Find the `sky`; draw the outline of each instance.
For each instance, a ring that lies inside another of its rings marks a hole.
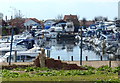
[[[59,15],[70,15],[68,14],[76,15],[80,18],[78,19],[86,18],[88,20],[92,20],[95,18],[93,17],[99,16],[108,17],[108,19],[112,20],[116,17],[118,16],[118,1],[120,0],[0,0],[0,12],[4,14],[4,19],[6,15],[7,17],[8,15],[8,20],[12,15],[14,18],[15,12],[20,10],[22,14],[23,14],[25,18],[36,18],[40,20],[53,19],[54,19]]]

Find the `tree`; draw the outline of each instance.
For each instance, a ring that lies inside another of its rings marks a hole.
[[[16,18],[22,18],[24,16],[19,9],[17,12],[16,10],[15,17]]]
[[[58,14],[60,15],[57,15],[56,20],[62,20],[63,19],[63,15],[62,14]]]
[[[86,22],[87,22],[86,18],[83,18],[82,21],[83,25],[82,25],[85,29],[86,27]]]
[[[98,19],[96,16],[94,19],[95,22],[99,20]]]
[[[116,17],[115,16],[114,21],[117,21],[119,19]]]
[[[105,20],[103,21],[108,21],[108,18],[106,17],[102,18]]]
[[[109,19],[107,18],[108,17],[98,16],[93,19],[96,21],[104,21]]]

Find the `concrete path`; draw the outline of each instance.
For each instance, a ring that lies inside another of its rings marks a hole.
[[[110,64],[111,64],[111,67],[116,67],[120,66],[120,61],[111,61],[112,62],[110,63],[110,61],[82,61],[84,62],[81,64],[85,65],[90,66],[97,68],[101,66],[106,65],[110,66]],[[12,63],[13,66],[13,64],[18,65],[33,65],[33,62],[15,62],[17,63]],[[76,65],[80,66],[80,62],[78,61],[61,61],[69,64],[78,64]],[[1,67],[3,65],[8,65],[10,64],[3,62],[5,63],[0,63]]]

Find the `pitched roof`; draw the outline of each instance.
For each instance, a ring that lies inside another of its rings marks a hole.
[[[78,20],[78,19],[77,15],[73,15],[69,14],[71,15],[65,15],[64,18],[65,21],[74,19]]]
[[[90,25],[95,23],[95,22],[91,20],[92,21],[88,20],[90,21],[86,21],[85,24],[86,26],[90,26]],[[82,27],[83,25],[83,21],[81,19],[80,24]]]
[[[27,22],[30,20],[34,20],[33,21],[38,23],[41,24],[42,22],[35,18],[29,18],[24,21]]]

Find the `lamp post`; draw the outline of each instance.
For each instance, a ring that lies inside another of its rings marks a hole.
[[[80,32],[81,39],[80,50],[80,65],[82,65],[82,28],[84,27],[81,27],[81,34]]]
[[[12,35],[11,33],[11,39],[10,50],[10,56],[9,61],[9,65],[11,65],[11,57],[12,47],[13,37],[14,31],[12,26],[12,33],[11,31]]]

